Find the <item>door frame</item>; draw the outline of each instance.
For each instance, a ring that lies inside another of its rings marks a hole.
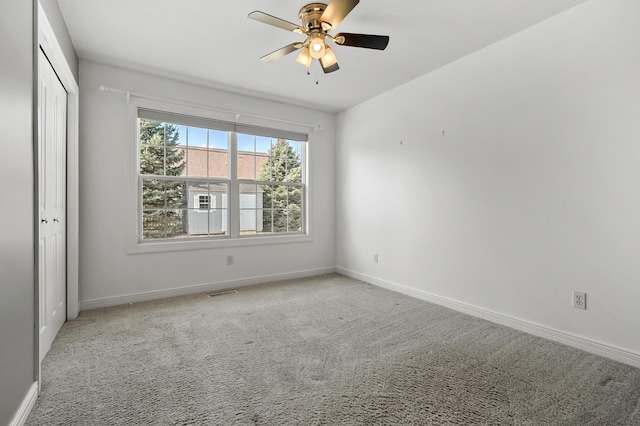
[[[79,311],[78,287],[79,281],[79,160],[78,156],[79,136],[79,87],[43,8],[38,0],[38,46],[43,50],[68,94],[67,101],[67,154],[66,161],[67,179],[66,190],[67,194],[66,209],[66,233],[67,237],[66,252],[66,277],[67,281],[66,292],[67,320],[77,318]],[[36,307],[40,302],[37,298],[38,292],[36,290]],[[38,316],[39,309],[35,309]]]

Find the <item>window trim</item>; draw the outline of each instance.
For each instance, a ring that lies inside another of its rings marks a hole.
[[[237,121],[240,115],[227,112],[222,112],[202,106],[194,106],[162,100],[142,98],[130,98],[128,112],[132,138],[129,160],[131,175],[129,197],[130,201],[129,224],[127,239],[127,254],[133,254],[253,246],[296,243],[313,241],[312,233],[311,208],[310,210],[312,192],[310,182],[311,135],[308,127],[290,124],[274,118],[272,123],[263,118],[255,120],[247,116],[242,123]],[[240,235],[239,217],[230,212],[239,211],[239,200],[237,196],[240,181],[246,180],[237,178],[237,161],[230,162],[231,167],[229,180],[229,237],[203,237],[188,239],[163,239],[143,241],[139,239],[142,201],[139,195],[140,188],[139,159],[139,141],[138,118],[148,118],[139,115],[140,110],[151,111],[163,121],[170,121],[168,117],[175,116],[187,120],[197,126],[225,130],[210,124],[214,122],[223,126],[229,126],[234,143],[230,143],[228,155],[237,157],[237,133],[246,133],[261,136],[277,137],[306,142],[304,153],[305,169],[303,179],[303,231],[299,233],[248,235]],[[265,128],[265,124],[274,126]]]

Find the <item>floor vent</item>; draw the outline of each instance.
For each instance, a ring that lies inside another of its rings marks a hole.
[[[224,295],[229,294],[233,294],[238,293],[238,290],[224,290],[222,291],[208,293],[208,297],[212,297]]]

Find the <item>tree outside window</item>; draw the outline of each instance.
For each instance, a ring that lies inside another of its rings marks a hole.
[[[302,230],[301,204],[302,200],[302,188],[300,184],[302,180],[301,150],[294,147],[301,142],[295,142],[284,139],[278,139],[268,151],[268,158],[259,174],[259,181],[272,183],[260,185],[263,191],[263,232],[298,232]]]
[[[143,179],[142,188],[142,199],[143,211],[142,220],[143,238],[171,238],[184,234],[184,227],[182,210],[185,203],[185,183],[179,180],[151,179]],[[179,135],[177,125],[150,120],[140,119],[140,173],[144,175],[165,176],[181,176],[185,168],[185,151],[177,147]]]

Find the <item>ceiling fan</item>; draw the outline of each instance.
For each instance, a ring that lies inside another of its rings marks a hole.
[[[251,12],[248,17],[254,20],[307,36],[305,42],[295,42],[274,51],[260,58],[262,61],[271,62],[300,49],[297,59],[297,62],[307,67],[311,66],[313,59],[318,59],[322,68],[325,73],[333,72],[339,69],[336,56],[326,42],[328,38],[338,45],[351,46],[372,49],[383,50],[388,46],[389,36],[349,33],[339,33],[333,36],[328,32],[335,29],[338,25],[351,11],[359,2],[359,0],[331,0],[328,4],[320,3],[311,3],[302,7],[299,12],[300,25],[295,24],[277,17],[258,11]]]

